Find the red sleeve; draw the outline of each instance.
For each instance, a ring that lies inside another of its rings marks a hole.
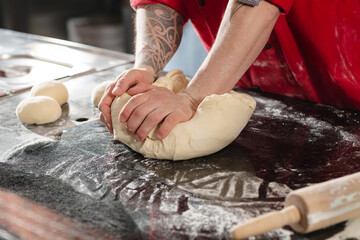
[[[140,5],[151,4],[163,4],[168,6],[174,9],[180,13],[184,18],[185,22],[189,19],[188,15],[183,4],[183,1],[181,0],[130,0],[131,4],[131,7],[136,7]]]
[[[294,2],[294,0],[266,0],[269,2],[279,7],[280,8],[282,13],[287,14],[290,10]]]

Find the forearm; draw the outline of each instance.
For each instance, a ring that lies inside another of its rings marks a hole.
[[[185,92],[191,96],[195,102],[199,103],[207,96],[213,94],[222,94],[230,91],[260,53],[269,37],[280,12],[277,7],[263,0],[257,7],[244,6],[234,11],[238,3],[234,0],[230,0],[222,22],[215,42],[210,52],[191,82]]]
[[[176,51],[180,43],[182,35],[182,30],[184,21],[182,16],[175,10],[162,4],[151,4],[138,7],[136,14],[136,42],[135,63],[135,67],[145,66],[153,68],[156,78],[160,75],[164,68]]]

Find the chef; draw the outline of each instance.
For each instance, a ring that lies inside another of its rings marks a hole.
[[[159,139],[165,138],[176,124],[191,119],[199,103],[210,94],[222,94],[230,91],[235,85],[260,91],[269,92],[350,109],[360,109],[360,51],[357,45],[360,41],[360,2],[356,0],[343,1],[337,0],[314,1],[310,0],[187,0],[134,0],[130,3],[136,10],[136,47],[134,67],[122,73],[115,82],[109,85],[99,105],[102,120],[112,133],[110,107],[114,98],[128,92],[132,97],[120,113],[120,122],[126,123],[128,134],[134,134],[138,141],[142,141],[158,123],[163,122],[155,135]],[[151,83],[157,78],[176,51],[180,43],[183,25],[190,19],[209,53],[186,89],[176,94],[164,88],[152,87]]]

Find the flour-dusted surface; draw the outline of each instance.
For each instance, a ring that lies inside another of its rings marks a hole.
[[[323,181],[360,170],[358,136],[360,115],[354,112],[340,110],[289,99],[250,93],[259,104],[248,125],[234,142],[224,149],[206,157],[176,162],[147,159],[134,152],[120,142],[114,141],[100,121],[92,121],[65,131],[55,140],[43,138],[20,145],[0,158],[0,187],[20,194],[71,217],[84,222],[125,239],[132,237],[143,239],[230,239],[229,230],[235,225],[261,214],[282,208],[284,198],[291,190],[314,183]],[[327,229],[303,236],[294,233],[288,228],[279,229],[253,239],[320,240],[330,238],[344,229],[344,223]]]
[[[259,192],[263,184],[263,180],[254,175],[252,164],[237,150],[237,146],[233,144],[221,151],[206,158],[180,162],[162,161],[144,158],[119,142],[114,142],[100,121],[93,121],[64,132],[60,141],[45,138],[19,146],[2,157],[0,187],[15,192],[76,219],[87,223],[119,237],[132,236],[125,228],[136,231],[141,230],[141,238],[164,239],[195,239],[199,237],[210,239],[230,239],[230,229],[237,223],[266,212],[283,207],[279,198],[291,190],[282,184],[271,183],[265,191],[274,192],[266,199],[259,198]],[[288,238],[293,232],[280,230],[267,234],[274,237],[279,232]],[[95,133],[98,141],[91,141]],[[46,197],[47,191],[52,197]]]
[[[344,230],[329,238],[326,240],[338,240],[355,239],[359,239],[360,237],[360,217],[348,221]]]
[[[309,103],[275,95],[257,94],[253,93],[253,97],[258,102],[257,108],[247,126],[236,141],[244,153],[248,154],[253,159],[258,159],[255,164],[258,176],[271,181],[286,183],[290,188],[294,189],[360,171],[360,164],[358,160],[360,155],[360,136],[359,132],[360,122],[360,112],[339,109],[322,105]]]

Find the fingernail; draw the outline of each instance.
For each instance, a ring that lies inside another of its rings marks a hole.
[[[126,121],[125,117],[121,115],[120,117],[120,121],[121,123],[125,123]]]
[[[120,88],[116,86],[117,87],[114,87],[113,91],[112,89],[112,94],[115,95],[116,95],[116,94],[119,90]]]
[[[137,135],[136,134],[135,138],[138,142],[139,141],[141,140],[139,136]]]
[[[128,129],[126,129],[128,134],[131,135],[132,135],[132,132]]]
[[[161,140],[162,139],[162,135],[158,133],[157,132],[156,137],[157,139]]]

